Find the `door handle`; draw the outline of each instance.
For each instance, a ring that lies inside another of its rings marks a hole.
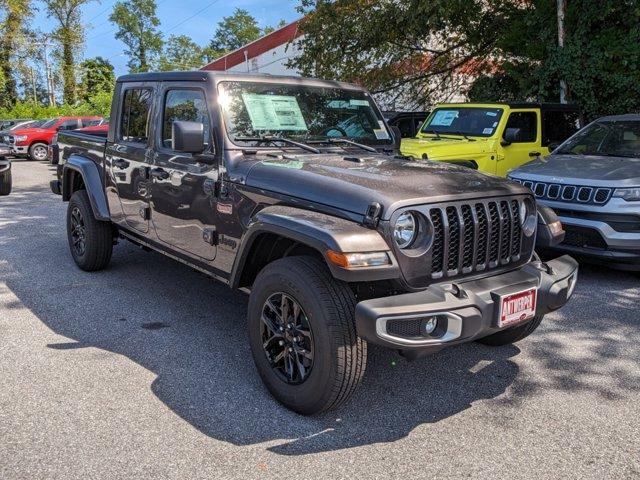
[[[125,169],[129,167],[130,163],[127,161],[123,159],[117,159],[112,162],[112,164],[113,166],[118,168],[121,169]]]
[[[155,168],[150,171],[150,173],[151,177],[158,180],[164,180],[168,179],[170,175],[167,171],[161,168]]]
[[[529,157],[537,157],[541,155],[541,153],[537,151],[531,151],[533,152],[529,152]]]

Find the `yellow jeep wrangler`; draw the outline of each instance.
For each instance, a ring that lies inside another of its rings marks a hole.
[[[527,103],[497,104],[452,103],[438,105],[425,121],[416,137],[403,139],[401,143],[401,152],[405,155],[424,159],[444,161],[471,167],[487,173],[505,176],[508,171],[530,161],[538,156],[544,156],[578,130],[579,126],[579,113],[576,107],[562,104],[537,104]]]

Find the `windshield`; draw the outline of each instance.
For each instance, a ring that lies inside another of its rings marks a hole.
[[[58,119],[52,119],[48,120],[41,125],[40,124],[40,128],[47,129],[47,128],[51,128],[57,123]]]
[[[443,107],[435,109],[423,126],[421,132],[429,134],[441,134],[477,136],[484,137],[489,137],[493,135],[502,116],[503,110],[499,108],[455,107]]]
[[[311,86],[299,84],[283,84],[255,82],[222,82],[219,86],[219,102],[222,108],[227,132],[234,143],[260,145],[252,140],[241,140],[267,136],[280,136],[303,142],[333,138],[344,138],[367,144],[392,144],[392,138],[379,112],[370,96],[363,91]]]
[[[561,146],[554,154],[571,154],[631,157],[640,158],[640,121],[604,121],[591,124],[577,133]]]
[[[19,123],[9,128],[9,130],[16,130],[28,128],[36,128],[43,124],[43,123],[47,121],[48,120],[34,120],[36,121],[31,121]]]

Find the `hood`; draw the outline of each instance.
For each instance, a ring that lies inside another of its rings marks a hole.
[[[560,183],[567,183],[588,184],[594,186],[640,186],[640,158],[598,156],[594,155],[551,155],[545,158],[533,161],[513,171],[509,175],[517,178],[532,179],[542,179],[539,177],[551,177],[549,180]]]
[[[25,128],[27,129],[21,129],[15,130],[10,132],[10,134],[14,136],[23,135],[35,135],[43,133],[50,133],[53,129],[30,128],[29,128]]]
[[[284,155],[280,156],[254,155],[244,157],[245,185],[360,214],[364,214],[371,203],[380,203],[383,208],[383,219],[388,219],[391,213],[398,207],[501,195],[530,194],[529,190],[514,182],[466,168],[444,163],[427,161],[414,161],[382,155],[366,154],[351,155],[326,153],[320,154]]]
[[[412,156],[420,159],[425,152],[431,158],[437,159],[448,158],[453,158],[489,152],[491,149],[493,140],[489,138],[475,138],[468,140],[462,137],[457,138],[453,137],[442,137],[439,139],[433,135],[428,137],[405,139],[401,141],[401,152],[405,155]]]

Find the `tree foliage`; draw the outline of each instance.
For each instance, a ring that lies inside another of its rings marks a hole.
[[[348,0],[302,0],[300,11],[305,16],[301,27],[305,34],[300,43],[302,55],[292,61],[292,66],[298,68],[303,74],[357,82],[388,98],[390,103],[401,99],[415,106],[429,104],[456,88],[452,86],[458,72],[472,64],[475,69],[485,68],[485,54],[496,47],[512,4],[507,0],[497,0],[490,2],[482,0],[435,0],[427,2],[422,0],[392,1]]]
[[[189,37],[185,35],[171,35],[166,43],[164,51],[159,62],[159,71],[169,71],[192,70],[199,69],[205,62],[205,51]]]
[[[81,7],[93,0],[43,0],[47,11],[50,16],[57,21],[58,26],[53,33],[53,38],[59,43],[60,47],[58,54],[61,59],[61,66],[63,81],[63,95],[65,103],[72,104],[76,103],[76,55],[81,49],[84,39],[84,28],[81,22]]]
[[[247,10],[236,8],[231,16],[224,17],[218,24],[212,40],[209,47],[205,52],[210,59],[216,58],[238,49],[247,44],[256,40],[264,35],[274,31],[274,27],[267,27],[262,30],[257,21]],[[285,21],[280,21],[279,26],[283,26]]]
[[[106,92],[110,94],[114,88],[115,79],[114,66],[108,61],[101,57],[97,57],[84,60],[80,65],[81,73],[81,81],[79,87],[81,97],[83,101],[88,101],[97,94]]]
[[[0,90],[0,107],[9,107],[17,101],[18,95],[13,64],[16,49],[20,42],[25,29],[25,24],[32,14],[32,6],[30,0],[0,0],[0,70],[3,81]]]
[[[109,20],[119,28],[114,36],[128,47],[125,52],[129,57],[128,68],[133,72],[147,72],[154,67],[158,58],[162,51],[163,43],[162,35],[158,30],[160,23],[156,13],[156,0],[121,0],[116,3]]]

